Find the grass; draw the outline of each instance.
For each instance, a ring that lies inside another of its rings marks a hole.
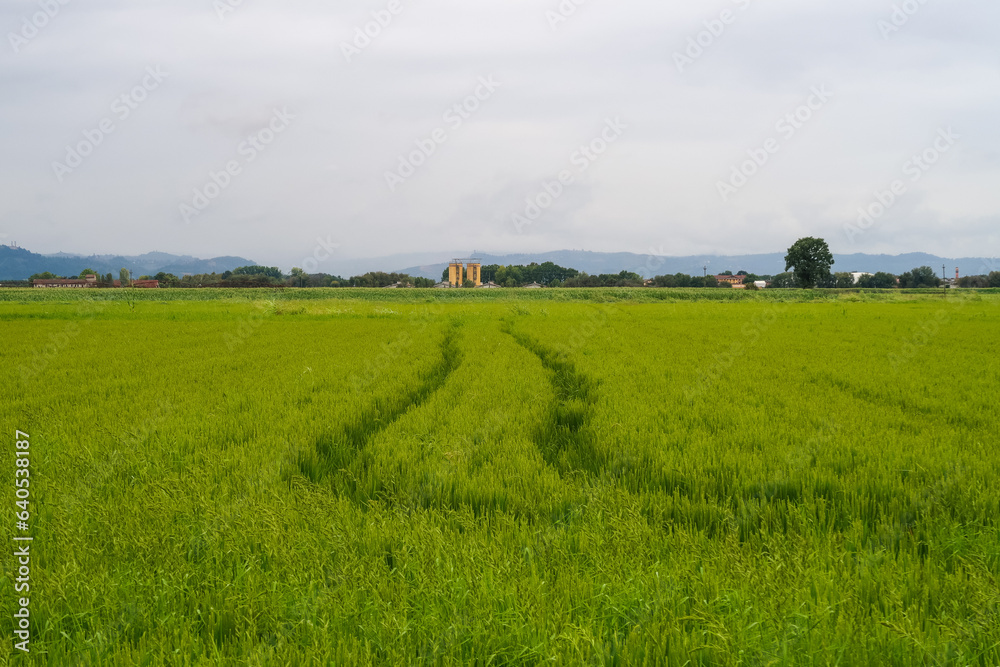
[[[990,292],[861,294],[751,293],[717,301],[718,290],[585,290],[449,292],[332,290],[237,293],[175,290],[119,301],[111,291],[90,295],[0,290],[2,405],[9,429],[32,433],[32,655],[2,654],[10,664],[54,665],[489,664],[753,665],[1000,664],[1000,498],[995,389],[1000,378],[1000,299]],[[14,565],[6,558],[1,589],[13,591]],[[2,598],[11,618],[14,594]]]

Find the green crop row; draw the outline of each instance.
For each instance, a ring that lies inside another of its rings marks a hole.
[[[624,288],[488,289],[450,289],[274,288],[132,289],[0,289],[0,303],[9,302],[18,304],[91,302],[117,304],[133,309],[136,303],[149,302],[194,301],[208,302],[287,301],[303,302],[330,301],[393,303],[496,303],[523,302],[668,303],[698,301],[727,302],[906,302],[955,299],[958,291],[966,300],[1000,300],[1000,289],[971,289],[963,290],[933,289],[895,290],[833,289],[809,290],[792,289],[740,290],[723,288],[703,289],[673,288]]]

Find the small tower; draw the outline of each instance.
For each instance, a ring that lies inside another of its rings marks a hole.
[[[464,269],[462,262],[459,260],[453,260],[449,265],[449,283],[454,287],[461,287],[464,281],[463,277]]]
[[[466,265],[466,278],[474,283],[475,288],[482,285],[481,277],[481,264],[475,260]]]

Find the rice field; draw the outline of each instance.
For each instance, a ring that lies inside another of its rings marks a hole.
[[[913,294],[638,290],[466,291],[171,291],[88,295],[11,290],[0,293],[2,415],[11,452],[17,429],[31,436],[31,654],[12,649],[14,624],[8,621],[3,659],[17,665],[1000,665],[1000,428],[1000,294],[967,290]],[[3,559],[4,617],[14,618],[16,562]],[[16,502],[12,456],[2,491],[9,508]],[[17,535],[12,517],[1,526],[7,544]]]

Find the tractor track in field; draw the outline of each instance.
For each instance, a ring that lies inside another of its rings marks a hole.
[[[460,365],[462,356],[457,344],[457,340],[460,323],[453,321],[449,326],[440,345],[441,360],[421,377],[420,384],[408,392],[396,396],[378,397],[370,408],[358,414],[354,420],[345,424],[337,431],[324,433],[317,437],[312,451],[300,454],[298,461],[298,470],[312,482],[319,483],[330,477],[337,477],[336,487],[356,498],[358,478],[372,464],[366,453],[369,444],[376,436],[390,427],[410,412],[420,407],[445,385],[451,375]]]
[[[550,349],[525,334],[515,331],[511,323],[505,322],[502,327],[503,332],[512,337],[517,344],[537,357],[542,364],[550,373],[550,383],[556,396],[550,407],[547,420],[536,430],[534,437],[535,444],[546,463],[556,469],[563,478],[579,470],[599,476],[606,466],[606,455],[597,448],[590,426],[591,419],[597,398],[596,383],[577,369],[572,361],[564,354]]]

